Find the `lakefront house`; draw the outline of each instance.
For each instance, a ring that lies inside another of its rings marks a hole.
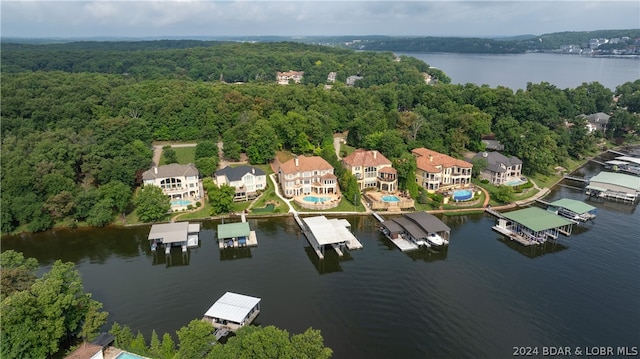
[[[279,182],[284,196],[290,198],[297,196],[311,194],[338,194],[338,189],[337,178],[334,174],[334,168],[325,160],[321,157],[317,156],[308,157],[300,155],[280,165],[278,169]]]
[[[515,156],[507,157],[498,152],[480,152],[473,157],[473,160],[486,160],[486,167],[480,172],[481,177],[488,180],[495,185],[501,185],[510,182],[521,180],[522,172],[522,161]]]
[[[144,186],[151,185],[160,187],[164,193],[172,199],[192,200],[196,200],[200,199],[203,192],[198,169],[192,164],[183,165],[174,163],[168,165],[154,166],[149,170],[145,171],[142,176]]]
[[[214,176],[217,185],[220,186],[224,184],[234,187],[235,191],[234,197],[234,201],[245,201],[257,197],[258,193],[257,191],[265,189],[267,185],[266,174],[262,169],[256,167],[244,165],[244,166],[232,167],[228,166],[215,172]]]
[[[288,85],[292,79],[295,84],[300,83],[303,77],[304,73],[304,71],[295,71],[291,70],[287,72],[277,72],[276,76],[277,82],[278,84],[283,85]]]
[[[393,192],[397,190],[397,171],[392,167],[392,163],[381,153],[376,150],[357,149],[356,151],[343,158],[342,162],[344,167],[352,173],[356,178],[358,182],[360,190],[373,187],[383,191]]]
[[[422,187],[426,189],[430,192],[434,192],[443,189],[465,187],[469,186],[471,182],[472,164],[463,160],[454,158],[450,156],[425,148],[417,148],[412,150],[412,154],[416,157],[416,162],[417,166],[416,173],[416,182]]]

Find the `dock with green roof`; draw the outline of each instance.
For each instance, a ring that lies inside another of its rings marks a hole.
[[[594,219],[596,215],[597,208],[581,201],[564,198],[555,201],[548,204],[547,210],[554,213],[575,221],[584,222]]]
[[[574,222],[570,220],[540,208],[536,207],[532,207],[510,212],[502,213],[498,219],[498,223],[492,228],[498,232],[524,245],[534,245],[544,243],[548,238],[557,239],[560,234],[570,236]]]
[[[603,171],[589,180],[589,184],[585,187],[587,195],[593,197],[614,200],[619,200],[625,202],[636,202],[639,197],[640,199],[640,177],[621,173],[605,172]]]
[[[257,239],[255,231],[250,231],[249,222],[240,222],[223,224],[219,224],[217,228],[217,236],[220,249],[241,247],[246,246],[257,246]]]

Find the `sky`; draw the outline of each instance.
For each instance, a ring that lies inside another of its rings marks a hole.
[[[565,31],[587,31],[605,29],[640,29],[640,1],[586,1],[582,0],[556,1],[543,0],[533,1],[512,0],[508,1],[363,1],[324,0],[320,1],[233,1],[150,0],[136,1],[119,0],[99,1],[74,0],[60,1],[20,1],[2,0],[0,4],[1,22],[0,30],[3,37],[52,37],[73,38],[96,37],[159,37],[274,36],[394,35],[423,36],[509,36],[529,34],[537,35]]]

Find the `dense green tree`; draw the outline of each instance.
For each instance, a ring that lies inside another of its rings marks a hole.
[[[208,197],[210,205],[210,214],[213,216],[218,215],[224,213],[228,213],[232,211],[233,207],[233,199],[235,192],[234,188],[225,184],[220,186],[212,185],[207,188]]]
[[[131,343],[134,338],[133,334],[128,326],[121,326],[118,322],[114,322],[109,332],[115,338],[114,340],[115,346],[126,350],[130,348]]]
[[[398,186],[400,190],[404,191],[408,191],[413,198],[417,198],[419,193],[415,175],[417,167],[415,157],[408,153],[404,153],[400,158],[393,160],[393,167],[396,168],[398,175]]]
[[[500,186],[498,186],[496,190],[493,192],[492,197],[496,200],[503,203],[509,203],[513,201],[514,199],[514,192],[512,187],[504,185]]]
[[[194,319],[185,327],[180,328],[177,332],[177,335],[179,339],[179,348],[175,357],[179,359],[204,358],[212,350],[212,345],[215,341],[211,324],[204,322],[200,320]]]
[[[320,331],[309,327],[303,334],[296,334],[291,337],[291,341],[294,351],[294,358],[309,359],[327,359],[331,357],[333,352],[330,348],[324,346],[324,340]]]
[[[85,316],[83,320],[80,332],[78,333],[78,337],[82,338],[85,342],[90,341],[98,335],[100,327],[102,327],[107,322],[108,312],[100,311],[103,307],[102,303],[98,302],[94,300],[89,300]]]
[[[203,176],[213,176],[213,173],[217,170],[219,160],[218,157],[203,157],[196,159],[195,164],[196,167]]]
[[[152,330],[152,333],[149,348],[148,353],[155,358],[162,359],[162,354],[161,345],[162,345],[158,335],[155,330]]]
[[[352,173],[348,171],[344,171],[339,179],[339,183],[342,190],[343,197],[353,204],[356,207],[360,205],[360,201],[361,195],[359,186],[356,177]]]
[[[195,159],[206,158],[211,157],[218,158],[218,146],[216,142],[209,140],[205,140],[197,143],[195,151]]]
[[[174,343],[172,336],[167,333],[163,334],[162,343],[160,350],[159,359],[172,359],[175,355],[176,352],[175,347],[175,341]]]
[[[471,161],[473,166],[472,169],[472,175],[475,177],[479,177],[481,173],[485,170],[488,164],[486,158],[475,158]]]
[[[114,203],[110,198],[103,198],[90,210],[86,220],[89,225],[96,227],[102,227],[112,222],[114,217],[113,212]]]
[[[163,149],[162,155],[164,159],[165,164],[179,163],[178,162],[177,155],[174,149],[169,146],[164,146]]]
[[[130,351],[136,354],[143,355],[148,355],[148,352],[145,340],[143,335],[139,330],[137,334],[131,343],[129,347]]]
[[[389,130],[382,132],[374,132],[366,136],[363,142],[365,148],[378,150],[388,158],[398,158],[407,151],[407,147],[399,131],[395,130]]]
[[[240,158],[240,154],[242,150],[240,143],[236,139],[233,130],[227,130],[223,135],[222,139],[223,143],[223,147],[224,157],[229,160],[238,161]]]
[[[70,191],[63,191],[55,195],[50,196],[45,202],[43,207],[46,209],[52,218],[60,219],[65,217],[72,213],[75,205],[73,195]]]
[[[6,250],[0,256],[0,281],[2,289],[0,292],[0,300],[11,295],[15,292],[24,291],[29,289],[36,279],[36,272],[38,268],[38,261],[34,258],[24,258],[22,253],[11,250]]]
[[[141,189],[138,196],[135,201],[138,217],[142,222],[149,222],[158,220],[164,217],[171,207],[170,200],[163,192],[160,187],[149,185]]]
[[[266,119],[259,119],[251,129],[248,135],[248,141],[249,145],[247,149],[247,155],[251,164],[262,164],[270,162],[275,156],[275,152],[278,146],[277,137],[274,130]]]
[[[122,182],[118,181],[112,181],[100,187],[100,192],[103,198],[104,199],[110,199],[113,205],[113,209],[122,215],[124,215],[127,208],[130,206],[132,198],[133,193],[131,187]]]
[[[76,220],[83,220],[88,217],[91,210],[98,202],[100,199],[101,195],[100,191],[96,188],[91,188],[91,189],[84,191],[79,192],[76,196],[74,200],[75,204],[75,210],[73,216]]]

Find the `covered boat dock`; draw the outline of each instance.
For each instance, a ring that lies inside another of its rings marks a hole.
[[[350,231],[350,223],[344,219],[328,219],[324,216],[311,217],[303,218],[301,225],[306,226],[302,230],[308,229],[305,233],[309,242],[320,258],[324,258],[324,252],[325,246],[330,245],[337,252],[339,256],[343,255],[341,248],[345,247],[350,250],[355,249],[359,249],[364,247]]]
[[[583,202],[571,199],[562,198],[549,204],[547,210],[551,212],[567,218],[571,220],[585,222],[594,219],[596,216],[597,208]]]
[[[607,172],[600,172],[599,174],[591,178],[586,188],[587,195],[600,198],[625,201],[626,202],[635,202],[640,194],[640,177],[621,173]]]
[[[154,224],[152,226],[148,236],[151,246],[151,250],[155,252],[160,245],[164,245],[166,254],[170,254],[170,247],[177,246],[181,247],[183,252],[187,252],[187,247],[197,247],[198,243],[198,236],[200,228],[199,224],[191,224],[188,222],[178,222],[176,223]]]
[[[502,217],[498,217],[498,224],[491,228],[524,245],[531,245],[544,243],[548,238],[557,239],[560,232],[568,237],[571,233],[573,222],[567,219],[543,209],[536,207],[532,207],[510,212],[502,213]]]
[[[431,246],[428,239],[430,235],[436,234],[443,238],[445,244],[448,244],[450,233],[450,228],[436,217],[426,212],[417,212],[406,214],[402,217],[382,222],[382,232],[402,251],[418,249],[420,245]]]
[[[248,246],[257,246],[257,239],[255,231],[250,231],[249,222],[241,222],[224,224],[219,224],[217,228],[217,236],[220,249],[229,248],[234,248]]]
[[[211,324],[216,328],[225,328],[231,331],[235,331],[240,328],[251,323],[260,313],[260,305],[261,299],[256,297],[248,296],[231,292],[227,292],[221,297],[208,309],[204,315],[203,321]]]

